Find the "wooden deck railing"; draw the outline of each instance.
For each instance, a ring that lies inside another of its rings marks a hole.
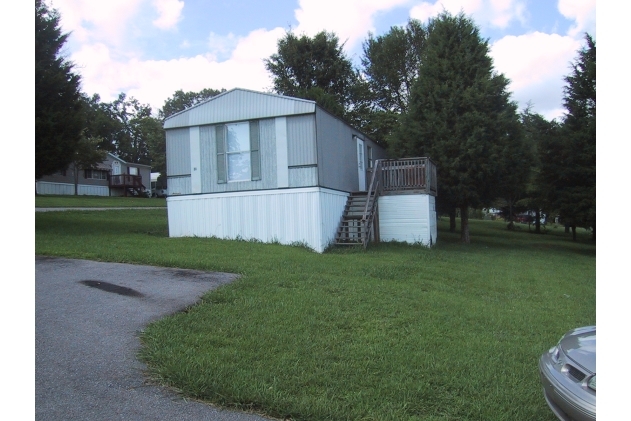
[[[380,170],[382,190],[387,194],[395,194],[398,192],[418,191],[422,193],[433,195],[437,194],[436,166],[429,158],[421,157],[419,158],[389,159],[385,160],[380,160]]]
[[[143,187],[142,180],[142,176],[138,175],[122,174],[116,175],[110,175],[110,187],[124,187],[122,188],[130,187],[135,189],[139,189]]]

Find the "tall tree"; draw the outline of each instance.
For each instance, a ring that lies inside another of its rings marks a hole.
[[[568,187],[563,192],[565,213],[573,222],[573,236],[576,240],[575,230],[577,225],[592,229],[593,239],[596,235],[596,47],[595,42],[590,35],[585,34],[585,45],[578,53],[578,57],[572,65],[573,70],[571,74],[565,77],[566,85],[564,92],[564,105],[567,110],[563,125],[566,138],[568,155],[567,166]]]
[[[83,111],[80,88],[80,76],[73,72],[73,64],[65,59],[62,54],[62,48],[67,40],[68,34],[62,33],[60,26],[60,14],[54,9],[50,9],[43,0],[35,0],[35,176],[36,180],[60,170],[66,169],[71,162],[81,136],[83,125]]]
[[[358,80],[358,75],[343,51],[344,44],[340,44],[338,37],[333,33],[322,31],[311,38],[305,35],[299,37],[290,32],[278,41],[278,51],[264,61],[266,68],[273,76],[274,91],[280,94],[290,96],[313,100],[331,112],[343,118],[352,108],[354,100],[355,86]]]
[[[565,77],[566,85],[564,89],[564,105],[567,111],[561,127],[556,136],[551,137],[542,144],[540,155],[542,165],[541,172],[541,185],[549,186],[546,191],[546,198],[551,207],[558,212],[566,225],[572,228],[573,241],[576,240],[576,227],[591,228],[594,240],[596,233],[596,47],[592,37],[586,34],[585,39],[586,45],[579,50],[577,59],[572,63],[572,73]]]
[[[407,112],[409,99],[412,87],[417,78],[420,65],[421,56],[427,36],[427,29],[420,21],[411,19],[405,27],[392,27],[388,33],[376,37],[370,33],[363,46],[363,56],[361,60],[363,68],[363,73],[368,82],[376,109],[383,111],[391,111],[398,114]]]
[[[461,223],[461,241],[470,243],[468,217],[468,207],[488,206],[497,195],[501,179],[506,175],[506,154],[510,152],[510,143],[520,139],[521,133],[516,104],[511,101],[507,89],[508,79],[494,71],[487,41],[482,39],[474,22],[461,13],[456,16],[444,12],[428,23],[428,35],[421,59],[418,78],[411,92],[409,111],[402,116],[402,123],[392,140],[390,151],[395,156],[430,156],[436,163],[438,168],[439,190],[444,202],[453,204],[460,209]]]
[[[363,130],[375,140],[385,145],[389,136],[399,123],[399,116],[407,111],[410,94],[413,85],[417,79],[421,56],[427,35],[426,27],[419,20],[410,20],[405,27],[393,26],[388,33],[376,37],[370,33],[363,46],[362,69],[362,75],[367,84],[369,105],[364,111],[367,115]]]

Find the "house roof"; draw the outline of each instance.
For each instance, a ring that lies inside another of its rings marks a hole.
[[[169,117],[165,120],[164,128],[168,129],[220,123],[224,122],[277,117],[291,115],[314,113],[316,108],[316,102],[308,100],[269,93],[258,92],[240,88],[236,88],[225,92]]]
[[[142,167],[151,168],[151,166],[149,165],[143,164],[129,163],[125,161],[116,155],[109,152],[106,154],[111,157],[113,159],[119,161],[124,164],[127,165],[129,165],[137,167]]]

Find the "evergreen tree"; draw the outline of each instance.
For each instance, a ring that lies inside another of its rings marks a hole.
[[[73,72],[73,65],[62,56],[61,50],[67,40],[68,34],[63,34],[60,27],[60,14],[54,9],[50,9],[43,0],[35,0],[35,176],[36,180],[60,170],[66,169],[73,160],[74,153],[81,138],[84,120],[80,86],[80,77]]]
[[[564,90],[564,103],[567,113],[561,127],[556,131],[555,135],[545,139],[540,152],[541,166],[540,185],[546,189],[544,197],[551,208],[558,212],[564,223],[572,229],[573,240],[576,240],[576,227],[591,228],[594,240],[596,233],[596,46],[591,36],[585,35],[586,45],[579,50],[577,59],[572,64],[572,73],[564,78],[567,84]]]
[[[510,101],[510,95],[507,91],[508,79],[494,71],[487,41],[481,38],[477,26],[461,12],[456,17],[444,12],[428,23],[428,35],[422,55],[418,78],[411,92],[408,112],[402,116],[402,124],[391,141],[391,154],[397,157],[406,156],[429,156],[437,164],[439,188],[442,203],[452,204],[460,208],[462,241],[469,244],[468,208],[488,205],[499,193],[499,188],[511,169],[507,159],[513,148],[512,142],[521,142],[522,135],[516,104]]]
[[[596,235],[596,44],[590,35],[586,34],[584,39],[586,44],[578,53],[578,57],[572,65],[573,72],[565,78],[567,84],[564,90],[564,105],[567,111],[563,126],[567,152],[566,163],[567,186],[561,192],[560,202],[562,206],[563,213],[572,224],[574,241],[576,225],[592,229],[593,239]]]

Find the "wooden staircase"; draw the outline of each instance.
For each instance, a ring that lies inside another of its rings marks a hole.
[[[436,166],[428,157],[376,160],[372,172],[371,180],[368,191],[352,192],[348,198],[335,238],[335,245],[351,246],[360,245],[366,248],[372,236],[377,243],[380,238],[378,216],[378,197],[383,194],[399,194],[408,192],[428,194],[436,196],[437,190]]]
[[[340,224],[337,231],[335,241],[337,245],[354,245],[363,244],[364,236],[362,220],[366,206],[367,194],[366,192],[352,192],[347,200]]]
[[[366,247],[370,240],[372,223],[376,209],[376,193],[361,192],[352,192],[348,198],[336,235],[335,242],[336,245],[352,246],[359,245]]]

